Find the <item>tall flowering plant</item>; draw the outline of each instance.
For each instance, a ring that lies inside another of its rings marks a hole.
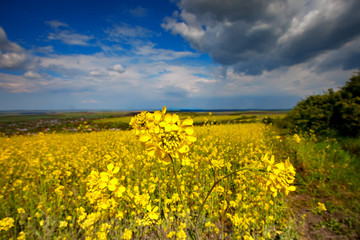
[[[162,110],[153,113],[147,112],[142,112],[132,118],[130,124],[133,128],[138,139],[145,147],[146,153],[150,156],[159,158],[163,163],[167,164],[171,163],[178,193],[183,207],[187,210],[186,202],[181,194],[185,191],[180,190],[177,162],[176,160],[182,158],[188,158],[190,147],[197,139],[194,135],[193,120],[189,117],[181,121],[178,115],[165,112],[167,111],[165,105]],[[243,167],[222,176],[216,179],[208,192],[203,198],[200,206],[196,215],[192,217],[188,215],[190,211],[185,210],[186,220],[195,228],[195,234],[198,239],[197,228],[200,223],[199,217],[206,213],[205,206],[209,197],[218,184],[231,176],[241,172],[250,171],[255,173],[264,192],[269,192],[273,197],[277,196],[279,192],[283,191],[287,196],[290,191],[295,191],[296,187],[292,185],[295,179],[295,170],[288,159],[284,162],[276,163],[272,155],[270,159],[267,154],[262,157],[262,161],[257,165]]]

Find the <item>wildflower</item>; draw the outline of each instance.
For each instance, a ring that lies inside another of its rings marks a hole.
[[[122,220],[124,216],[124,213],[120,211],[116,214],[116,218],[119,218],[117,219]]]
[[[285,163],[282,162],[277,164],[274,164],[274,157],[272,156],[269,161],[269,159],[267,155],[265,155],[262,160],[265,162],[265,166],[267,166],[267,172],[269,173],[267,183],[266,181],[266,186],[271,190],[272,194],[274,197],[276,196],[278,191],[283,190],[284,190],[286,196],[291,191],[295,191],[297,187],[293,186],[289,186],[294,182],[296,173],[292,164],[290,163],[289,158],[285,161]]]
[[[176,233],[177,239],[179,239],[183,240],[187,238],[187,236],[183,229],[179,230],[181,231],[178,231],[177,235]]]
[[[113,175],[119,172],[119,167],[114,167],[114,165],[112,163],[107,165],[108,172],[102,172],[100,173],[100,177],[99,188],[102,189],[106,188],[106,187],[111,191],[115,191],[117,187],[118,181],[119,180],[115,177],[112,177]]]
[[[318,207],[317,208],[319,212],[323,211],[327,211],[325,204],[324,204],[320,202],[318,202]]]
[[[126,190],[127,189],[123,186],[119,186],[117,190],[115,192],[115,196],[119,198],[122,197],[123,194]]]
[[[213,159],[212,161],[211,159],[211,164],[213,165],[215,169],[222,169],[220,168],[224,167],[224,159]]]
[[[219,185],[215,187],[214,191],[216,191],[216,192],[221,194],[224,193],[224,188],[221,186]]]
[[[17,210],[18,214],[24,214],[25,212],[26,211],[22,208],[18,208]]]
[[[146,151],[149,156],[156,156],[166,162],[170,162],[170,155],[174,157],[179,158],[185,155],[189,152],[189,146],[196,141],[196,137],[193,136],[194,131],[193,126],[193,119],[188,118],[181,122],[178,115],[166,113],[166,107],[164,106],[161,112],[156,110],[153,114],[148,112],[142,112],[131,119],[130,125],[135,129],[135,133],[138,137],[139,141],[142,142],[145,146]]]
[[[177,233],[175,231],[173,231],[169,232],[166,236],[168,236],[166,237],[170,239]]]
[[[13,227],[14,225],[14,219],[10,217],[5,217],[7,218],[3,218],[0,222],[0,231],[4,230],[5,231],[6,231]]]
[[[215,227],[215,224],[210,222],[209,220],[205,225],[205,227],[209,228],[210,227]]]
[[[297,135],[299,134],[294,134],[293,137],[295,142],[299,143],[301,140],[301,138]]]
[[[119,181],[114,175],[119,172],[120,168],[114,166],[112,163],[107,165],[107,171],[100,173],[94,169],[87,178],[87,191],[86,196],[88,200],[89,200],[91,204],[97,203],[98,206],[104,209],[106,209],[113,204],[108,202],[107,201],[108,195],[103,194],[108,190],[114,193],[116,197],[120,198],[125,190],[124,186],[119,186]]]
[[[188,166],[191,165],[191,162],[189,158],[188,157],[184,157],[182,160],[182,163],[180,163],[184,166]]]
[[[125,229],[124,233],[123,234],[123,239],[126,240],[131,240],[132,238],[132,231],[128,229]]]
[[[158,215],[157,210],[158,212],[158,207],[155,207],[152,209],[151,205],[148,205],[147,207],[148,213],[148,217],[153,220],[157,220],[159,216]]]
[[[60,221],[59,224],[59,228],[66,228],[68,224],[68,222],[66,221]]]
[[[108,229],[112,228],[111,227],[111,225],[106,223],[103,223],[100,228],[100,229],[101,230],[96,233],[97,237],[98,240],[107,240],[107,235],[109,231]]]
[[[95,223],[100,219],[101,215],[99,212],[93,212],[95,213],[91,213],[88,215],[87,216],[86,220],[81,223],[80,224],[81,228],[86,229],[92,229]]]
[[[26,240],[26,236],[25,232],[21,231],[19,234],[19,237],[18,235],[17,240]]]

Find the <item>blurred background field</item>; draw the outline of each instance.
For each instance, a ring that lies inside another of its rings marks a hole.
[[[109,129],[116,130],[130,130],[129,124],[131,117],[140,112],[138,111],[133,112],[129,111],[74,111],[70,112],[38,111],[4,111],[0,113],[0,132],[6,135],[23,134],[35,134],[39,132],[66,132],[89,131],[97,131]],[[194,125],[201,125],[209,123],[216,124],[229,124],[262,122],[265,117],[270,116],[276,119],[280,119],[284,117],[286,112],[285,110],[279,110],[233,111],[200,111],[202,112],[170,111],[176,113],[183,119],[189,116],[194,119]]]

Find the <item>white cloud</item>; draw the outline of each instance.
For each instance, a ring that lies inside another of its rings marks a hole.
[[[94,76],[101,76],[106,75],[104,73],[96,70],[92,71],[89,73],[89,75]]]
[[[260,75],[254,76],[236,73],[232,68],[226,68],[226,76],[222,80],[217,82],[215,96],[234,96],[238,95],[245,96],[270,96],[287,95],[303,97],[315,94],[320,94],[330,88],[336,89],[344,85],[344,84],[352,74],[352,70],[332,70],[320,73],[317,71],[315,66],[309,67],[307,63],[304,63],[289,67],[284,67],[269,71],[265,71]]]
[[[26,54],[24,53],[16,53],[12,52],[8,53],[1,53],[1,50],[0,52],[0,68],[9,69],[15,69],[19,68],[25,63],[26,59]]]
[[[85,100],[81,101],[81,103],[88,104],[94,104],[105,103],[103,101],[99,101],[94,99],[87,99],[89,100]]]
[[[38,56],[37,61],[33,63],[32,69],[25,72],[23,76],[17,76],[10,81],[11,75],[7,75],[5,82],[4,77],[0,78],[1,87],[11,92],[35,92],[41,89],[43,92],[52,91],[59,92],[80,93],[82,92],[93,93],[105,92],[121,94],[128,94],[131,92],[146,97],[154,96],[158,97],[165,96],[172,97],[168,94],[176,88],[177,92],[181,91],[188,96],[193,96],[206,94],[207,86],[213,85],[215,81],[207,72],[205,68],[192,66],[178,66],[168,62],[162,57],[161,61],[152,59],[151,54],[145,55],[138,54],[134,51],[130,56],[116,56],[100,54],[86,55],[58,55],[54,54],[47,56]],[[182,55],[182,52],[171,51],[169,59],[173,60],[178,54]],[[41,76],[36,70],[41,70]],[[167,51],[159,48],[160,53],[162,50]]]
[[[130,25],[124,23],[120,25],[115,25],[111,28],[107,29],[105,32],[110,35],[111,40],[116,41],[118,41],[122,39],[133,38],[146,38],[150,37],[154,34],[151,30],[144,28],[140,26],[131,27]]]
[[[192,24],[187,24],[184,22],[177,22],[175,19],[171,18],[166,18],[166,22],[161,25],[164,29],[169,30],[174,34],[179,34],[186,39],[192,43],[196,45],[199,45],[205,35],[206,32],[200,27],[202,26],[196,26],[199,24],[190,25]],[[186,18],[186,16],[195,16],[184,11],[183,14],[184,18]]]
[[[209,77],[206,69],[186,66],[169,65],[165,67],[164,72],[156,79],[160,80],[154,85],[159,89],[180,89],[187,93],[189,97],[190,96],[200,96],[208,94],[209,87],[210,85],[210,89],[215,82],[217,81],[210,76]]]
[[[2,51],[15,52],[23,52],[24,50],[21,46],[16,43],[9,41],[5,32],[3,28],[1,26],[0,28],[0,48]]]
[[[190,57],[195,57],[200,55],[189,51],[177,51],[166,49],[161,49],[155,48],[155,45],[150,43],[150,44],[143,45],[139,46],[136,46],[134,51],[136,55],[144,56],[150,58],[154,60],[171,60],[179,58]]]
[[[29,78],[35,79],[37,78],[41,78],[41,75],[35,72],[31,71],[27,71],[24,75],[24,77]]]
[[[32,82],[22,76],[18,76],[9,74],[3,73],[0,72],[0,88],[2,88],[11,93],[18,93],[33,92],[37,86],[36,82]]]
[[[19,45],[16,43],[12,42],[7,39],[7,35],[2,27],[0,27],[0,68],[9,69],[17,69],[22,68],[25,63],[27,59],[27,56],[24,49]]]
[[[147,15],[148,11],[148,10],[144,8],[139,6],[139,7],[133,9],[129,9],[129,12],[132,16],[137,17],[143,17]]]
[[[107,68],[111,71],[113,71],[118,73],[122,73],[125,72],[125,68],[120,64],[116,64]]]
[[[60,22],[56,20],[46,22],[54,29],[55,32],[53,32],[49,33],[48,38],[50,40],[57,40],[61,41],[66,44],[71,45],[76,45],[85,46],[89,45],[89,41],[93,39],[94,37],[90,35],[86,35],[77,33],[73,30],[69,29],[66,28],[70,27],[65,23]],[[67,29],[62,30],[58,29],[62,27]]]
[[[38,53],[45,54],[49,54],[54,52],[53,46],[49,45],[50,46],[41,47],[37,47],[33,50],[36,51]]]
[[[0,87],[10,92],[35,92],[40,90],[45,91],[57,91],[73,93],[87,93],[91,94],[102,93],[112,93],[120,96],[132,93],[140,98],[177,99],[213,96],[211,97],[244,96],[259,96],[264,95],[268,96],[287,95],[303,96],[318,93],[330,87],[342,86],[351,74],[351,70],[323,72],[318,72],[316,63],[310,67],[305,63],[289,67],[284,67],[270,71],[264,71],[261,75],[251,76],[239,73],[230,67],[224,68],[220,66],[212,69],[204,66],[192,66],[184,64],[180,65],[166,60],[153,60],[150,47],[149,54],[139,54],[135,51],[130,55],[116,56],[100,54],[86,55],[52,55],[45,57],[38,57],[37,65],[32,65],[33,69],[41,69],[41,75],[34,70],[29,70],[22,76],[15,76],[8,74],[0,74]]]
[[[93,36],[89,36],[76,33],[69,31],[65,30],[55,33],[51,33],[48,35],[48,39],[53,40],[59,40],[66,44],[71,45],[80,45],[85,46],[89,45],[89,41],[94,38]]]
[[[57,29],[60,27],[66,27],[64,28],[68,27],[68,24],[65,23],[57,20],[52,20],[50,21],[46,21],[46,23],[52,27],[52,28]]]

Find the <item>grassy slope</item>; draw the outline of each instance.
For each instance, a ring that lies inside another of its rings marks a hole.
[[[360,139],[341,139],[340,143],[334,139],[322,139],[320,142],[315,135],[300,136],[301,141],[297,143],[294,137],[284,135],[273,142],[274,151],[278,158],[290,157],[297,171],[296,179],[297,183],[297,190],[295,194],[292,194],[289,203],[293,210],[298,223],[298,231],[302,232],[304,239],[360,239],[360,183],[358,173],[360,169],[360,157],[356,154],[360,148]],[[326,211],[319,211],[319,202],[324,203],[327,209]]]

